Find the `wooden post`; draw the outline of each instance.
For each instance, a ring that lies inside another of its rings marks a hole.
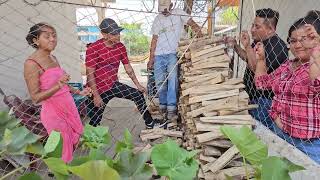
[[[208,31],[207,32],[210,37],[211,37],[213,33],[212,26],[212,3],[208,3],[208,21],[207,19],[208,25]]]

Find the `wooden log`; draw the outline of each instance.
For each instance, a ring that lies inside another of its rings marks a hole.
[[[243,166],[241,167],[233,167],[221,170],[217,172],[216,176],[216,180],[225,180],[227,175],[228,176],[231,177],[235,179],[242,179],[251,178],[253,177],[255,172],[253,168],[249,166],[245,167]],[[246,172],[248,172],[249,177],[245,177],[247,176]]]
[[[216,112],[205,112],[202,114],[206,117],[210,117],[218,115],[218,113]]]
[[[200,63],[202,64],[196,64],[194,65],[193,63],[190,69],[191,71],[196,70],[206,69],[211,68],[228,68],[229,66],[229,62],[216,62],[212,61],[214,62]]]
[[[196,130],[199,132],[207,132],[209,131],[214,133],[219,132],[220,132],[221,125],[222,126],[224,125],[222,124],[217,124],[207,123],[199,122],[195,122]],[[240,128],[244,125],[240,124],[240,125],[231,124],[229,125],[228,123],[228,127],[229,126],[236,128]]]
[[[237,88],[236,90],[232,90],[219,93],[206,95],[192,98],[189,99],[189,103],[192,104],[190,103],[195,103],[208,100],[220,99],[222,98],[234,96],[239,95],[239,91]]]
[[[221,156],[221,154],[220,150],[214,147],[210,146],[205,146],[203,152],[204,155],[207,156],[213,156],[217,157]]]
[[[192,65],[195,66],[206,63],[219,62],[230,62],[231,60],[229,56],[225,54],[221,54],[223,55],[215,56],[207,58],[200,57],[191,59]]]
[[[154,129],[148,130],[142,130],[141,133],[140,137],[142,141],[148,141],[146,140],[156,139],[160,138],[164,136],[177,137],[182,137],[183,135],[182,131],[166,130],[158,128]]]
[[[218,39],[216,38],[214,39],[207,39],[200,41],[192,42],[190,45],[190,43],[186,45],[178,47],[178,51],[180,52],[184,52],[185,51],[189,48],[191,50],[198,49],[206,45],[210,44],[221,43],[223,42],[222,38]]]
[[[198,80],[202,78],[205,78],[209,76],[211,77],[214,76],[214,77],[218,75],[216,74],[219,72],[215,71],[213,71],[210,73],[200,75],[188,76],[187,76],[183,78],[186,82],[190,82]]]
[[[238,148],[237,150],[236,146],[233,146],[230,148],[217,159],[217,160],[207,164],[202,168],[204,172],[208,172],[209,170],[214,173],[215,173],[219,170],[225,167],[231,160],[235,155],[239,153]]]
[[[207,162],[212,162],[216,160],[218,158],[210,157],[212,156],[207,156],[201,153],[199,157],[199,160]]]
[[[223,82],[225,78],[224,77],[221,73],[218,73],[217,76],[213,77],[208,77],[200,79],[199,80],[188,83],[181,84],[181,88],[186,89],[192,87],[196,85],[202,84],[206,83],[204,84],[214,84],[218,83]]]
[[[234,109],[234,107],[238,107],[239,105],[239,103],[238,96],[234,96],[225,98],[215,101],[211,101],[210,104],[205,106],[198,109],[193,110],[190,112],[188,112],[188,115],[195,117],[199,115],[204,113],[205,112],[209,112],[223,110]],[[204,104],[203,102],[202,105]],[[218,93],[217,91],[216,93]]]
[[[225,148],[229,148],[233,145],[230,140],[216,139],[218,140],[214,140],[203,143],[204,145],[208,145],[218,147]]]
[[[191,49],[191,57],[194,58],[205,55],[210,53],[219,51],[223,50],[224,52],[225,45],[223,44],[221,45],[215,46],[210,48],[198,51],[195,49]]]
[[[244,125],[253,125],[255,124],[254,119],[250,116],[252,115],[230,115],[226,116],[222,116],[204,117],[200,117],[200,121],[205,123],[220,124],[227,124]]]
[[[196,138],[199,143],[202,143],[210,141],[216,139],[220,139],[224,138],[224,135],[219,131],[215,131],[217,132],[212,133],[214,132],[209,132],[201,134],[195,135]]]
[[[236,85],[242,83],[243,83],[243,79],[241,78],[234,78],[230,79],[227,79],[229,80],[221,84],[228,85]]]
[[[229,115],[227,116],[222,116],[206,117],[202,117],[199,119],[203,122],[211,122],[213,120],[249,120],[247,119],[252,120],[252,116],[250,115]]]
[[[213,85],[200,85],[193,87],[187,89],[182,91],[182,96],[185,96],[191,94],[209,93],[213,91],[225,91],[227,90],[242,89],[246,87],[242,84],[236,85],[227,85],[219,84],[215,84]],[[198,77],[201,78],[203,77]]]

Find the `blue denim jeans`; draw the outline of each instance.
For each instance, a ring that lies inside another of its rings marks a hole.
[[[269,111],[271,107],[272,101],[271,99],[263,98],[257,98],[259,99],[255,99],[251,100],[251,104],[257,104],[259,107],[255,109],[249,110],[250,115],[254,118],[259,121],[265,126],[269,128],[271,130],[273,130],[273,128],[272,128],[274,123],[271,117],[270,116],[268,111]]]
[[[177,68],[176,64],[177,62],[177,58],[176,53],[170,53],[172,54],[156,55],[155,57],[154,68],[154,72],[157,89],[159,92],[160,109],[165,109],[169,111],[174,111],[176,110],[177,100],[178,78],[177,73]],[[167,81],[165,81],[167,77],[168,77]]]
[[[303,152],[316,162],[319,164],[320,164],[320,138],[316,138],[307,140],[308,139],[303,139],[292,137],[288,134],[283,131],[282,131],[275,123],[273,128],[275,133],[276,134],[283,139],[294,146],[298,149]]]

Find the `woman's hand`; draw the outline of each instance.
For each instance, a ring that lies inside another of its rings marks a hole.
[[[259,61],[265,61],[265,50],[264,46],[262,42],[258,42],[255,46],[254,49],[256,57],[256,60]]]
[[[83,96],[87,96],[91,97],[92,93],[92,92],[91,88],[88,87],[79,92],[79,95]]]
[[[315,29],[313,25],[309,24],[305,24],[307,25],[304,25],[304,30],[307,36],[306,40],[302,41],[303,42],[302,44],[305,48],[310,49],[314,48],[318,46],[320,46],[320,36]]]
[[[70,75],[68,74],[64,74],[58,81],[59,86],[60,88],[68,83],[70,79]]]

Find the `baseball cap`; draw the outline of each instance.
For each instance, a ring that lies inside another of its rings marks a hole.
[[[123,28],[118,26],[118,25],[113,19],[109,18],[105,18],[100,24],[99,27],[101,32],[104,33],[111,34],[115,35],[120,33],[123,29]]]
[[[163,12],[166,8],[169,12],[170,3],[171,5],[171,0],[159,0],[158,3],[158,11],[161,12]]]

